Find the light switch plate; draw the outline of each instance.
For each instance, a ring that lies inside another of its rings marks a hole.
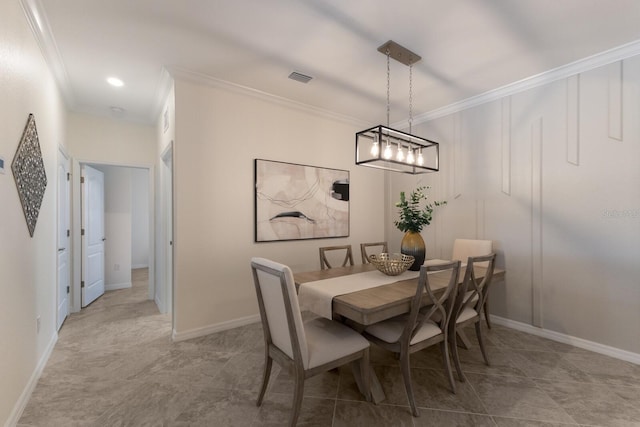
[[[0,174],[5,174],[5,160],[3,156],[0,156]]]

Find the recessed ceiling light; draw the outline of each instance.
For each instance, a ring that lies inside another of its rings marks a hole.
[[[116,77],[109,77],[108,79],[107,77],[107,82],[111,85],[115,87],[122,87],[124,84],[124,82],[120,79]]]

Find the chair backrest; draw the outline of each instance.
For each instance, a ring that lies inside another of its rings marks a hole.
[[[414,296],[411,303],[411,310],[406,324],[400,339],[403,342],[411,342],[418,331],[425,322],[431,320],[440,324],[441,329],[446,330],[450,318],[454,307],[456,291],[459,280],[460,261],[454,261],[444,264],[429,266],[423,265],[420,270],[419,282]],[[428,272],[437,272],[440,271],[448,271],[450,274],[448,283],[443,293],[436,297],[429,283]],[[422,301],[424,297],[428,297],[431,304],[427,310],[420,310],[423,304]]]
[[[299,361],[306,368],[308,364],[308,352],[306,338],[292,271],[288,266],[267,259],[254,257],[251,261],[251,265],[266,345],[272,344],[294,361]]]
[[[496,253],[468,258],[465,275],[457,297],[454,311],[456,318],[460,312],[466,308],[471,308],[480,313],[484,304],[492,279],[495,267]],[[478,281],[475,274],[474,267],[483,267],[487,269],[482,280]]]
[[[354,265],[351,245],[343,245],[339,246],[321,247],[319,249],[320,261],[321,269],[328,269],[333,268],[338,266],[338,262],[334,260],[330,261],[327,255],[328,252],[337,251],[345,251],[345,255],[343,260],[340,266],[344,267],[344,266],[348,265],[352,266]]]
[[[367,248],[378,247],[381,249],[376,253],[388,253],[388,245],[386,241],[382,242],[368,243],[360,243],[362,262],[364,264],[370,263],[368,256],[371,255],[367,252]]]
[[[493,242],[490,240],[457,239],[456,239],[453,245],[452,256],[451,260],[459,260],[462,262],[466,262],[469,257],[472,257],[491,254],[493,251]]]

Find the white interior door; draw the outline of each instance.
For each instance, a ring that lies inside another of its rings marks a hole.
[[[57,311],[56,329],[59,330],[69,313],[70,272],[70,182],[69,177],[70,163],[68,158],[62,150],[59,150],[58,158],[57,185],[58,198],[57,205],[58,215],[57,238]]]
[[[86,165],[82,165],[82,230],[83,234],[82,239],[83,254],[82,259],[82,307],[86,306],[104,293],[104,280],[105,272],[104,268],[105,252],[104,213],[104,175],[101,171]]]

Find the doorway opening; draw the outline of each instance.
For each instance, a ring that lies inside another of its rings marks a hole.
[[[97,297],[106,291],[132,287],[132,269],[148,269],[149,278],[148,283],[147,298],[152,300],[155,293],[155,265],[153,174],[153,167],[106,164],[73,160],[73,199],[74,273],[72,305],[72,312],[79,311],[94,299],[86,297],[88,285],[99,281],[102,274],[103,288]],[[90,204],[101,205],[95,201],[100,197],[99,185],[95,181],[90,185],[88,173],[91,169],[104,178],[103,197],[102,218]],[[104,247],[102,255],[89,259],[94,253],[89,248],[89,243],[99,244],[101,241]],[[100,230],[100,226],[95,224],[101,221],[105,224],[102,234],[91,236],[90,228]]]

